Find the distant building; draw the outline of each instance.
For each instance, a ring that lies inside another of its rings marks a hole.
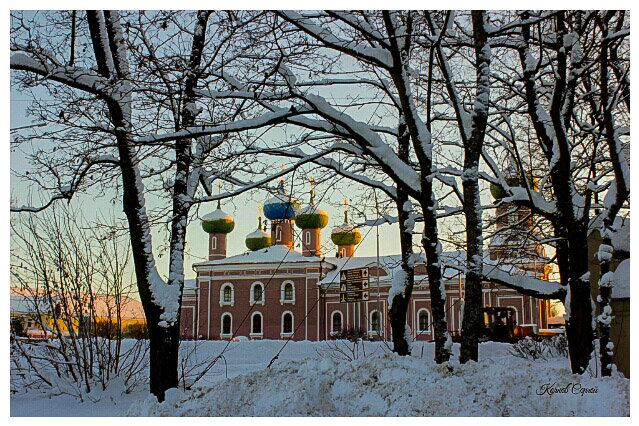
[[[239,336],[255,339],[285,339],[318,341],[332,338],[353,330],[366,334],[372,339],[390,340],[390,327],[387,316],[389,291],[394,273],[400,262],[400,255],[380,257],[378,266],[377,257],[356,257],[355,249],[362,239],[360,230],[349,223],[347,209],[343,224],[331,230],[331,239],[337,247],[337,257],[324,257],[320,247],[321,231],[328,223],[328,214],[315,205],[312,194],[310,204],[301,210],[298,201],[286,195],[282,184],[279,193],[264,204],[264,214],[270,221],[270,233],[263,229],[261,214],[257,229],[246,237],[247,252],[226,258],[226,237],[234,229],[234,219],[219,208],[201,219],[203,228],[209,235],[209,260],[192,265],[198,278],[186,282],[181,311],[181,334],[183,339],[228,339]],[[517,324],[546,328],[549,311],[549,303],[486,281],[483,288],[484,306],[514,307]],[[415,283],[408,311],[408,324],[416,341],[433,340],[432,313],[425,265],[423,261],[415,264]],[[450,266],[443,269],[446,298],[446,313],[449,330],[454,336],[460,334],[464,276]],[[359,302],[344,302],[340,296],[340,279],[342,271],[365,268],[369,283],[367,299]],[[517,260],[526,259],[520,271],[542,279],[547,275],[546,258],[540,248],[526,244],[518,253]],[[485,262],[496,264],[503,263],[504,252],[509,260],[515,256],[512,247],[521,246],[521,240],[511,240],[490,245]],[[444,263],[454,264],[463,260],[465,252],[443,253]],[[294,225],[300,229],[301,252],[294,250]],[[498,223],[511,223],[504,207],[499,207],[497,212],[503,211],[505,218]],[[522,256],[530,248],[534,255]]]
[[[64,336],[68,336],[71,330],[78,331],[81,317],[88,315],[89,299],[88,295],[81,295],[81,300],[67,296],[66,304],[69,315],[65,315],[65,311],[62,307],[63,297],[53,293],[50,298],[42,291],[12,287],[10,291],[10,314],[12,327],[20,327],[26,336],[38,338],[51,337],[56,335],[57,325]],[[129,332],[137,334],[139,328],[146,326],[146,321],[142,306],[140,302],[127,296],[119,295],[120,324],[121,330],[125,335]],[[91,296],[93,307],[92,319],[100,323],[116,323],[116,298],[112,295],[94,294]]]

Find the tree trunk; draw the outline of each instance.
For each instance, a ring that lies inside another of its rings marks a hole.
[[[477,92],[475,106],[472,116],[472,130],[469,138],[464,137],[464,171],[462,175],[463,196],[464,198],[463,209],[466,222],[466,265],[465,289],[461,335],[460,362],[464,363],[470,360],[478,361],[478,351],[479,335],[483,322],[481,314],[482,300],[483,250],[482,219],[482,211],[478,184],[479,161],[482,150],[488,116],[490,92],[490,52],[487,42],[487,35],[484,28],[485,11],[473,11],[472,15],[476,60],[476,68]],[[460,131],[464,136],[463,120],[460,120]]]
[[[406,187],[398,183],[396,205],[398,213],[400,236],[401,258],[401,267],[404,279],[402,292],[394,296],[389,307],[389,318],[392,332],[393,346],[393,351],[401,355],[410,355],[410,346],[405,335],[408,307],[414,284],[414,265],[412,245],[413,222],[411,221],[409,208],[410,204]],[[405,162],[409,160],[410,138],[402,115],[400,112],[400,123],[398,127],[398,157]]]
[[[148,322],[150,349],[150,392],[157,397],[159,402],[165,401],[165,391],[178,386],[178,368],[179,336],[179,322],[167,327],[158,326],[159,318],[157,320]]]
[[[389,316],[392,333],[393,347],[393,351],[401,355],[410,355],[410,346],[405,334],[407,321],[407,312],[414,284],[414,265],[412,245],[412,235],[413,227],[407,224],[410,220],[409,213],[405,207],[410,204],[407,194],[398,187],[397,207],[398,211],[400,232],[401,260],[401,267],[403,274],[405,280],[403,284],[403,293],[397,294],[393,297],[391,305],[389,307]]]
[[[443,284],[441,270],[441,244],[438,239],[436,218],[434,214],[426,214],[427,210],[434,213],[434,205],[432,197],[432,183],[424,187],[430,187],[430,193],[427,192],[426,201],[422,206],[424,213],[424,229],[422,241],[426,256],[427,262],[426,266],[427,270],[433,322],[434,337],[435,343],[435,359],[436,363],[442,363],[447,362],[452,354],[452,340],[449,334],[447,327],[445,304],[446,297]]]

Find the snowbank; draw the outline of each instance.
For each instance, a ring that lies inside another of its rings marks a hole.
[[[378,353],[352,361],[336,361],[330,358],[286,361],[274,364],[270,369],[263,369],[218,382],[212,387],[201,387],[185,393],[173,390],[167,394],[167,400],[160,405],[152,396],[132,405],[127,415],[136,416],[625,416],[629,415],[629,381],[621,377],[593,378],[571,374],[564,362],[534,362],[507,355],[482,359],[479,363],[436,365],[430,357],[400,357],[388,352]]]

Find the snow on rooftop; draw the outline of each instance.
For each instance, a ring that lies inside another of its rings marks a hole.
[[[246,236],[246,239],[261,238],[265,237],[269,237],[272,235],[263,230],[258,228],[258,229],[250,233]]]
[[[283,245],[275,245],[266,248],[250,252],[251,251],[222,259],[203,262],[194,264],[193,266],[218,265],[252,263],[275,263],[284,262],[288,263],[293,262],[320,262],[321,259],[317,257],[305,257],[300,252]]]
[[[191,289],[196,290],[197,288],[197,284],[196,279],[185,279],[184,282],[184,289]]]
[[[217,209],[213,211],[203,216],[202,215],[202,220],[205,221],[211,221],[222,220],[233,221],[233,220],[232,216],[231,216],[220,209]]]
[[[333,264],[337,268],[327,273],[328,274],[321,281],[322,284],[326,284],[339,282],[339,271],[343,270],[364,268],[367,267],[375,267],[377,264],[377,256],[370,256],[368,257],[336,258],[336,257],[325,258],[326,262]],[[379,261],[380,267],[384,269],[389,277],[380,277],[380,281],[392,278],[392,270],[400,265],[401,259],[401,254],[380,256]],[[457,264],[458,260],[465,259],[465,252],[443,252],[441,258],[443,265],[452,264]],[[444,279],[451,279],[459,274],[456,269],[445,266],[443,269],[443,275]],[[426,259],[424,254],[416,254],[415,263],[420,263],[425,264]],[[416,277],[425,277],[425,275],[416,275]]]

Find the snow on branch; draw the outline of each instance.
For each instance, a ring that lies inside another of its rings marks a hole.
[[[514,274],[501,270],[497,266],[484,264],[483,273],[483,280],[502,285],[515,290],[522,294],[544,299],[555,299],[564,300],[566,293],[566,288],[557,282],[547,281],[535,278],[527,275],[519,274]]]
[[[108,84],[108,80],[94,72],[83,68],[67,66],[63,67],[57,66],[50,67],[42,63],[23,53],[16,53],[10,57],[10,68],[13,70],[21,70],[36,73],[49,79],[83,91],[111,98],[114,93],[113,86]]]
[[[293,11],[277,11],[278,15],[318,41],[329,47],[365,61],[382,67],[389,70],[393,65],[393,60],[389,51],[381,47],[372,47],[369,45],[341,39],[337,37],[325,26],[312,23],[310,18]]]

